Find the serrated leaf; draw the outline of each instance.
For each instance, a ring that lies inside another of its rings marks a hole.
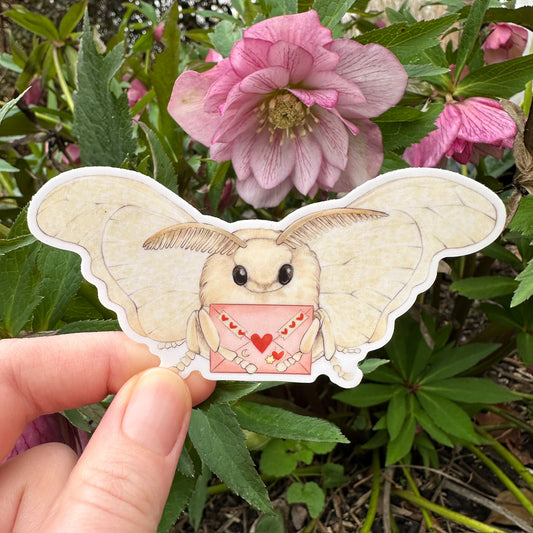
[[[396,391],[395,386],[370,383],[363,383],[352,389],[349,389],[336,394],[332,397],[335,399],[356,407],[366,407],[375,405],[389,401]]]
[[[526,332],[520,332],[517,336],[517,347],[519,355],[523,362],[528,366],[533,365],[533,334]]]
[[[208,490],[207,485],[212,476],[212,475],[208,468],[203,463],[201,474],[198,476],[193,493],[189,502],[188,512],[191,523],[196,531],[198,530],[202,518],[204,506],[208,496]]]
[[[424,391],[441,396],[454,401],[464,403],[476,403],[487,404],[505,402],[516,400],[517,396],[510,391],[498,385],[487,378],[458,377],[456,378],[450,378],[440,381],[433,381],[429,384],[423,387]]]
[[[533,293],[533,260],[528,263],[526,267],[516,278],[519,284],[514,293],[511,303],[511,307],[515,307],[530,298]]]
[[[485,13],[489,4],[489,0],[476,0],[470,7],[468,15],[463,27],[461,35],[461,39],[458,46],[456,60],[456,71],[455,73],[456,79],[460,79],[461,73],[468,61],[476,44]]]
[[[167,533],[177,520],[180,515],[185,509],[194,491],[196,482],[195,478],[185,476],[178,472],[176,472],[174,479],[172,483],[167,501],[164,507],[161,519],[158,528],[158,533]]]
[[[410,58],[415,58],[419,55],[421,50],[429,49],[439,44],[438,37],[452,25],[458,19],[458,15],[452,14],[428,21],[421,21],[410,25],[406,23],[395,24],[381,29],[371,31],[363,34],[354,39],[363,44],[371,43],[376,43],[386,47],[390,50],[403,62],[409,62]]]
[[[467,413],[454,402],[442,397],[424,392],[420,390],[415,394],[422,407],[437,426],[449,434],[472,443],[479,443],[479,438]]]
[[[467,278],[453,282],[449,290],[456,291],[463,296],[473,299],[489,299],[512,294],[519,284],[513,278],[497,275],[493,276],[481,276],[473,278]]]
[[[526,196],[521,198],[518,208],[512,220],[510,221],[509,228],[513,230],[521,233],[525,236],[533,239],[533,196]]]
[[[313,9],[318,13],[321,23],[329,29],[333,29],[341,20],[353,3],[353,0],[338,0],[333,2],[330,0],[314,0],[313,5]]]
[[[321,442],[349,442],[335,425],[325,420],[296,414],[277,407],[250,402],[241,401],[233,409],[241,426],[245,429],[271,437]]]
[[[0,256],[11,251],[33,244],[37,239],[31,234],[27,234],[25,235],[21,235],[17,237],[10,239],[0,239]]]
[[[232,403],[261,388],[261,382],[245,382],[219,381],[214,391],[210,396],[202,405],[203,408],[209,408],[211,405]]]
[[[84,332],[118,331],[121,329],[117,320],[84,320],[80,321],[72,322],[61,327],[58,331],[59,334],[64,334]]]
[[[88,166],[96,165],[120,167],[128,155],[134,153],[136,148],[126,92],[122,92],[117,99],[111,88],[111,81],[123,62],[123,48],[118,44],[105,56],[100,55],[96,48],[89,25],[86,17],[80,47],[77,74],[77,89],[74,94],[74,120],[73,131],[78,141],[82,163]]]
[[[440,76],[441,75],[450,73],[450,69],[445,67],[441,67],[429,64],[408,64],[403,66],[404,67],[410,78],[416,78],[425,79],[428,77]]]
[[[393,151],[399,148],[403,148],[419,141],[426,136],[432,131],[436,129],[435,123],[444,108],[444,104],[432,104],[428,106],[427,111],[421,114],[418,119],[414,120],[393,122],[382,122],[380,116],[372,120],[381,128],[383,142],[384,151]]]
[[[286,533],[285,524],[282,514],[278,510],[273,513],[266,514],[260,517],[255,526],[255,533]]]
[[[395,463],[407,455],[411,450],[414,440],[416,428],[416,422],[414,416],[409,416],[404,424],[402,430],[395,439],[391,440],[387,445],[386,466],[389,466]]]
[[[271,508],[266,489],[255,468],[249,452],[246,447],[244,435],[232,410],[226,405],[214,405],[206,412],[197,409],[193,409],[189,431],[189,435],[198,454],[214,474],[233,491],[242,497],[258,510],[268,512]]]
[[[70,301],[74,298],[83,280],[80,269],[80,256],[74,253],[42,245],[37,260],[37,266],[41,274],[42,281],[40,290],[43,298],[34,313],[33,327],[35,331],[42,331],[55,328]]]
[[[297,0],[262,0],[266,8],[266,13],[268,13],[268,17],[271,18],[277,16],[295,14],[298,12],[298,4]]]
[[[216,51],[220,53],[224,57],[228,57],[235,42],[242,38],[242,30],[238,28],[231,22],[224,20],[216,24],[214,31],[208,35]]]
[[[476,96],[480,96],[497,99],[502,98],[510,98],[515,94],[523,90],[527,82],[533,78],[533,55],[526,56],[517,58],[483,67],[472,72],[466,76],[458,85],[454,93],[455,96],[466,98]]]
[[[324,492],[317,483],[311,481],[307,483],[293,483],[287,491],[287,501],[289,504],[300,503],[305,503],[308,508],[310,516],[314,519],[319,516],[325,504],[325,496]]]
[[[41,14],[32,12],[20,5],[15,5],[14,9],[3,12],[2,16],[7,17],[17,24],[35,34],[49,40],[59,40],[59,33],[50,19]]]
[[[85,10],[87,5],[87,1],[85,0],[76,3],[72,5],[62,19],[59,26],[59,36],[61,40],[66,40],[68,36],[72,33],[83,16]]]
[[[433,381],[445,379],[456,375],[472,367],[497,349],[500,345],[491,343],[472,343],[457,347],[451,345],[444,348],[432,356],[429,368],[420,383],[424,385]]]
[[[412,415],[408,412],[409,401],[406,387],[392,397],[388,404],[386,420],[387,420],[387,429],[391,440],[396,439],[404,427],[405,422],[408,417]]]

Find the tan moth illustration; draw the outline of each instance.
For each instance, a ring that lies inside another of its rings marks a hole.
[[[203,215],[155,181],[136,172],[102,167],[71,170],[47,183],[33,199],[28,216],[31,231],[43,242],[81,254],[83,275],[97,286],[102,303],[117,312],[122,329],[136,340],[146,343],[166,366],[176,365],[185,375],[193,368],[214,379],[311,381],[323,373],[342,386],[355,386],[361,378],[357,365],[368,351],[384,345],[392,334],[394,319],[407,310],[418,294],[429,287],[435,276],[440,258],[471,253],[489,244],[502,230],[506,212],[497,196],[472,180],[447,171],[432,169],[406,169],[375,178],[342,198],[301,208],[279,223],[251,220],[229,223]]]

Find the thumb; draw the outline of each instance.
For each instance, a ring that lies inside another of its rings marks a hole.
[[[191,411],[191,400],[187,386],[177,374],[165,368],[154,368],[134,377],[126,383],[116,396],[66,483],[65,488],[54,505],[41,531],[134,532],[152,532],[156,530],[166,501],[186,434]]]

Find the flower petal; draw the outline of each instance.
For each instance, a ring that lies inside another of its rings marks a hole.
[[[240,90],[245,93],[266,94],[275,90],[286,87],[289,82],[289,71],[283,67],[275,66],[259,70],[245,77],[240,84]]]
[[[331,31],[322,25],[316,11],[310,9],[309,11],[293,15],[287,15],[270,18],[255,24],[243,32],[244,38],[253,38],[266,40],[272,43],[279,41],[293,42],[311,52],[315,48],[326,45],[332,41],[332,35]]]
[[[339,95],[338,103],[342,105],[355,104],[359,104],[367,101],[360,87],[355,83],[342,77],[335,72],[312,72],[304,81],[305,87],[311,87],[317,90],[334,89]]]
[[[313,136],[308,135],[304,136],[297,136],[293,141],[295,153],[295,165],[291,177],[296,188],[303,194],[308,194],[311,189],[317,180],[319,171],[321,166],[322,156],[320,147]]]
[[[293,89],[289,88],[288,90],[303,102],[306,106],[310,107],[316,104],[322,107],[329,109],[334,108],[338,101],[338,92],[334,89],[309,90],[301,89]]]
[[[432,131],[417,143],[412,145],[405,150],[403,157],[411,166],[418,167],[436,167],[455,140],[461,124],[461,117],[459,112],[454,104],[446,104],[442,112],[437,119],[435,123],[437,129]]]
[[[490,144],[515,135],[516,133],[516,125],[509,115],[503,110],[498,101],[487,98],[477,97],[468,98],[462,102],[455,104],[461,114],[461,126],[458,132],[459,137],[468,141],[475,142],[486,143]]]
[[[362,91],[366,99],[366,103],[344,106],[343,101],[339,102],[339,112],[347,118],[368,117],[376,117],[398,102],[404,94],[408,78],[404,68],[395,56],[385,48],[376,44],[362,45],[354,41],[344,39],[334,40],[328,48],[338,54],[340,59],[336,72],[342,77],[347,79],[356,84]]]
[[[292,141],[284,137],[284,130],[278,130],[272,135],[267,129],[263,129],[255,138],[250,151],[250,162],[254,177],[260,186],[265,189],[270,189],[278,185],[288,177],[293,169],[295,161],[295,149]]]
[[[323,158],[321,167],[319,171],[317,183],[321,189],[328,190],[332,190],[335,184],[338,180],[341,174],[342,169],[335,167],[331,165]]]
[[[272,43],[259,38],[257,39],[242,39],[238,41],[233,45],[229,58],[232,67],[239,77],[244,77],[255,71],[269,66],[267,61],[268,51],[272,45]]]
[[[212,83],[213,79],[210,71],[204,73],[200,73],[193,71],[186,71],[178,77],[175,83],[168,106],[168,112],[177,123],[194,139],[207,146],[211,145],[211,140],[219,124],[220,116],[216,113],[208,113],[204,111],[204,98]]]
[[[244,200],[255,207],[274,207],[278,205],[289,192],[292,187],[291,180],[287,179],[278,185],[268,190],[261,187],[254,178],[250,178],[243,181],[238,181],[236,184],[237,191]]]
[[[300,83],[309,73],[313,66],[313,56],[303,48],[291,42],[282,41],[278,41],[271,46],[268,52],[268,61],[270,65],[275,66],[282,67],[288,71],[291,83]]]
[[[348,141],[349,133],[341,120],[333,113],[320,107],[316,106],[312,108],[312,112],[316,119],[316,123],[308,122],[312,127],[312,135],[318,142],[321,148],[324,157],[329,163],[338,168],[344,169],[348,159]]]
[[[338,180],[331,189],[337,192],[344,192],[349,191],[368,180],[374,177],[378,174],[383,162],[383,153],[381,132],[378,126],[368,120],[362,119],[356,123],[359,129],[359,134],[355,136],[349,135],[348,161]]]

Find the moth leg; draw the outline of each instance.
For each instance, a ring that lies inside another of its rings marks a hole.
[[[306,332],[303,336],[300,343],[300,350],[302,353],[306,353],[310,352],[315,341],[317,335],[319,331],[321,323],[319,318],[315,317],[312,322],[310,326]]]
[[[250,374],[256,373],[257,367],[255,364],[251,363],[244,359],[235,352],[226,348],[222,346],[219,349],[218,353],[228,360],[232,361],[240,366]]]
[[[316,312],[316,316],[320,319],[321,325],[321,330],[323,342],[324,355],[328,361],[331,360],[336,351],[336,347],[330,318],[326,311],[320,308]]]
[[[200,326],[203,336],[209,347],[209,348],[215,352],[219,352],[220,342],[220,337],[215,325],[206,310],[202,308],[198,311],[198,315]]]

